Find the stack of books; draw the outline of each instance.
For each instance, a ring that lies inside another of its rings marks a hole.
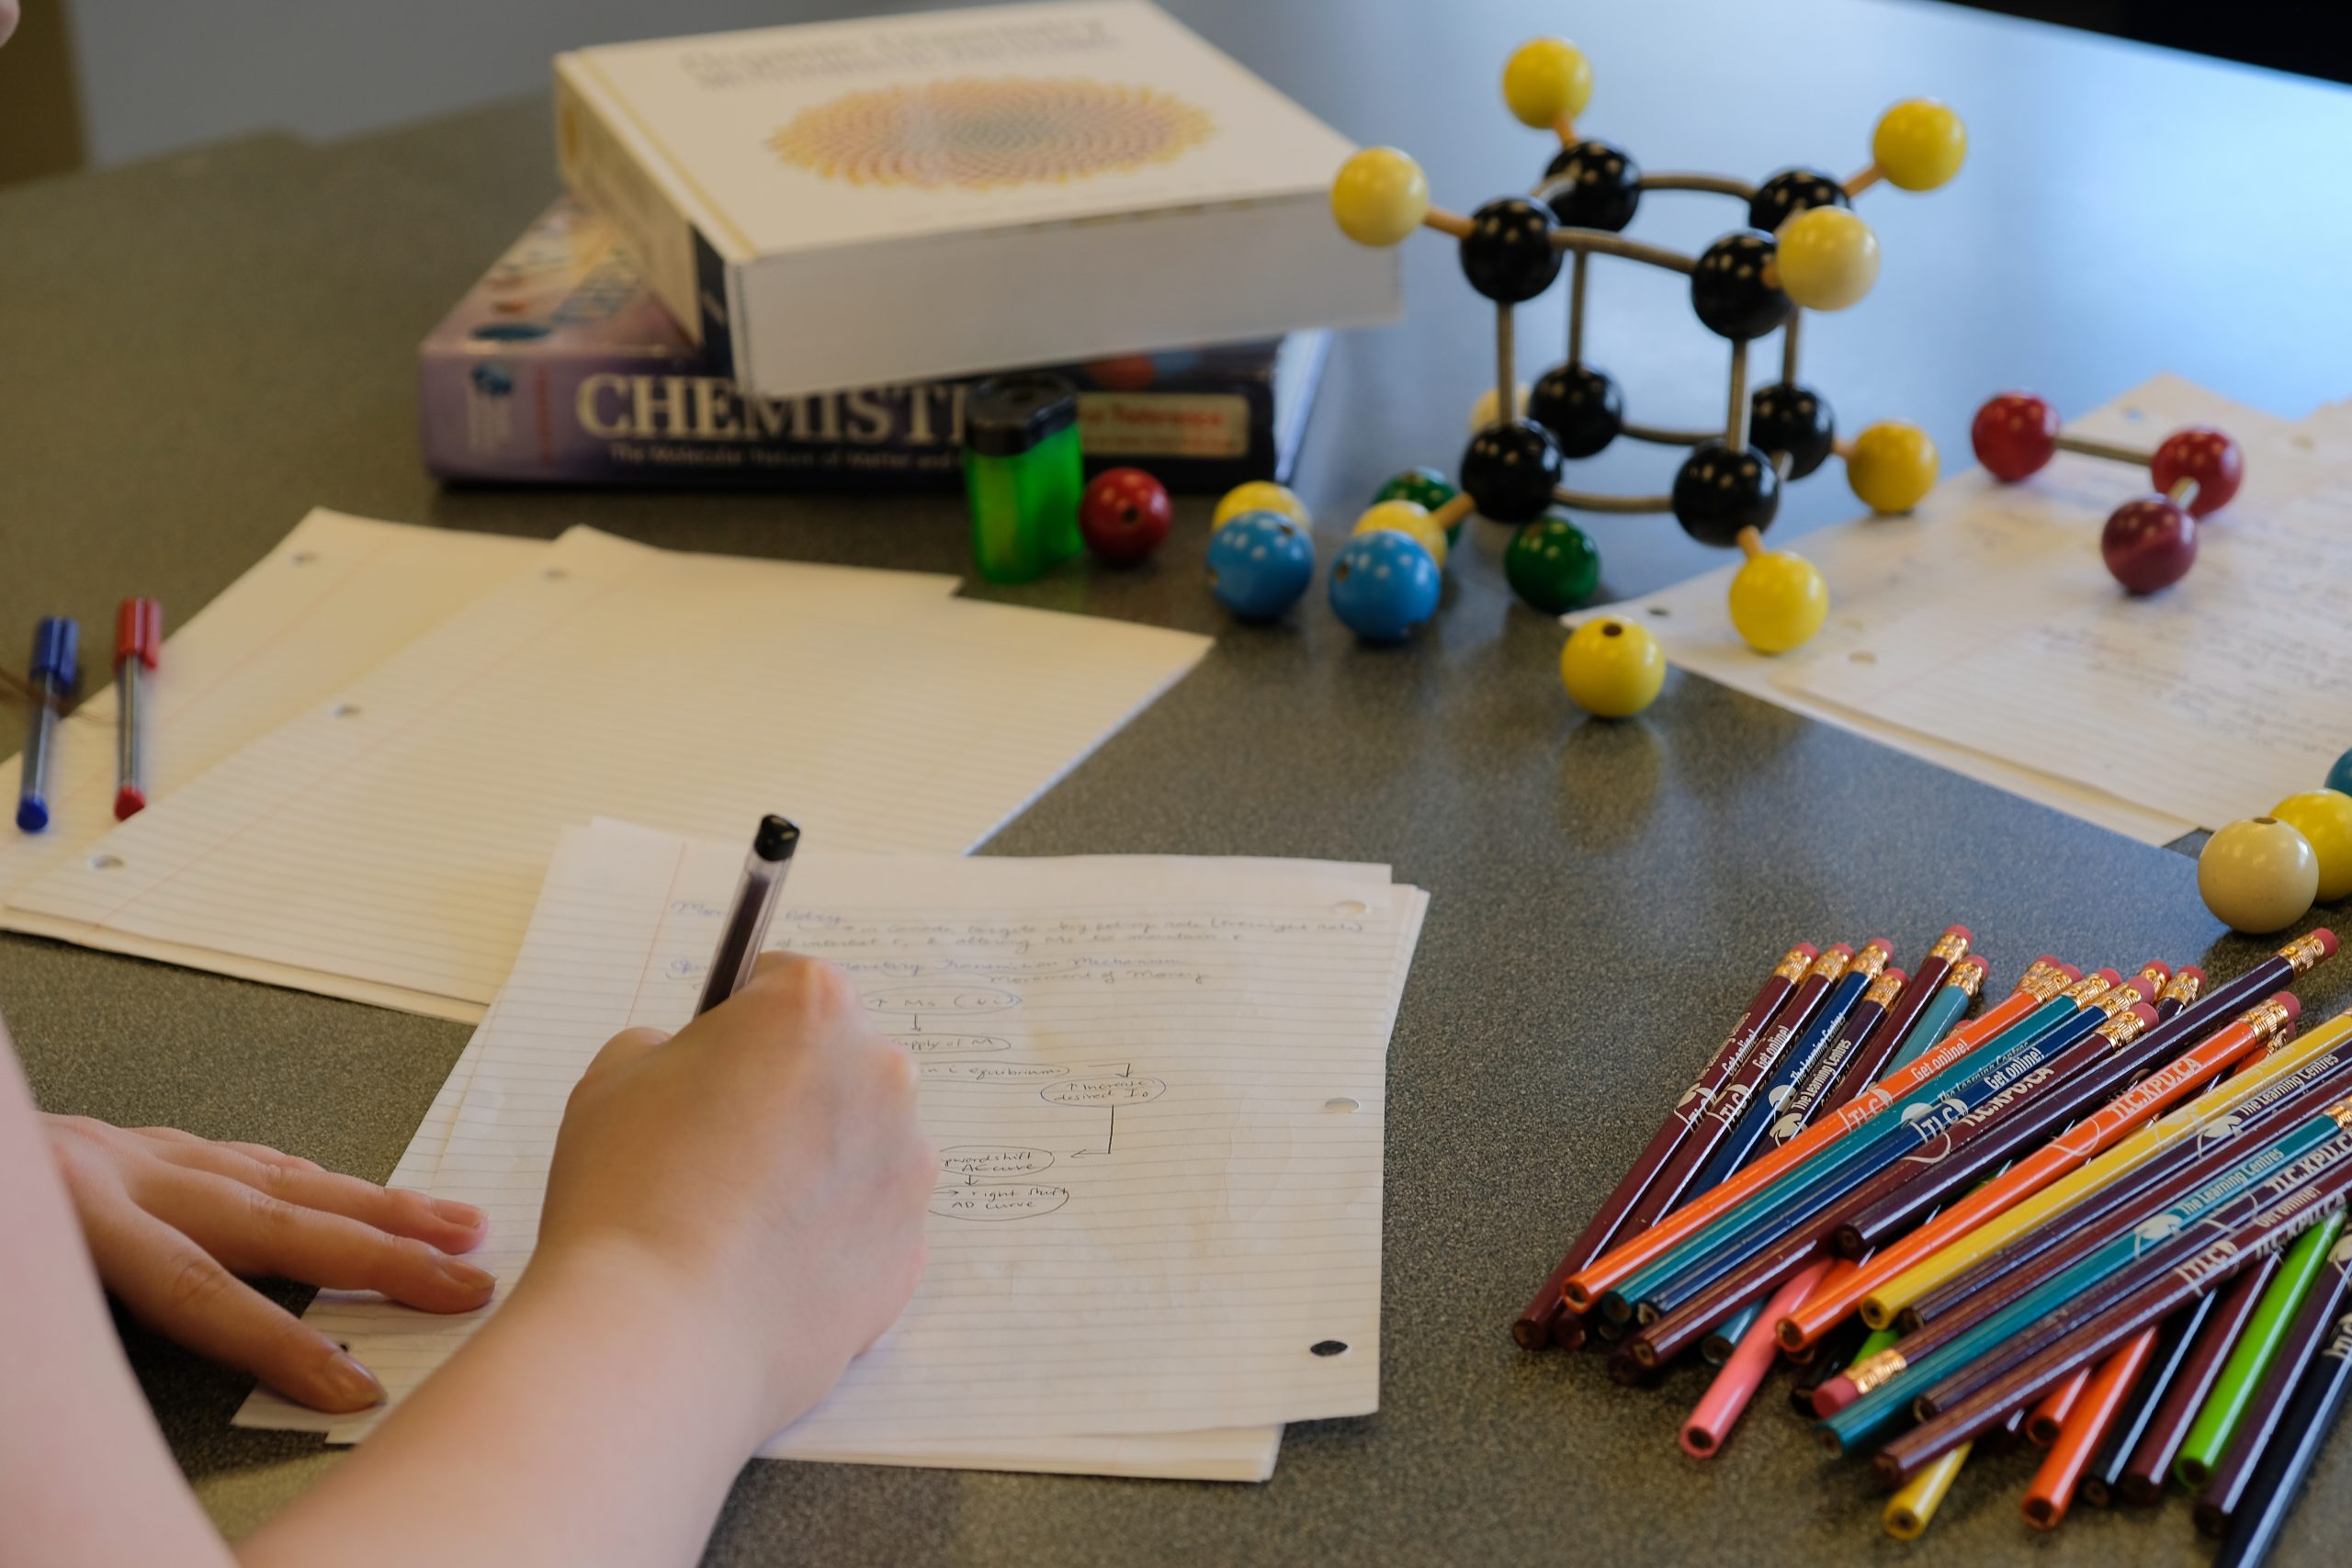
[[[540,218],[425,341],[421,353],[422,434],[428,467],[452,480],[747,484],[780,488],[946,487],[958,482],[961,399],[971,378],[1008,368],[1050,366],[1078,383],[1089,460],[1147,466],[1172,488],[1201,491],[1288,475],[1331,328],[1393,320],[1400,308],[1395,253],[1351,246],[1329,221],[1325,193],[1349,143],[1144,0],[1086,0],[785,28],[587,49],[556,60],[558,163],[571,194]]]

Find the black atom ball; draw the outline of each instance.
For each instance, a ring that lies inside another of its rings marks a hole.
[[[1589,457],[1606,448],[1623,429],[1623,392],[1608,375],[1589,366],[1564,364],[1548,371],[1532,387],[1527,408],[1528,417],[1549,430],[1563,456],[1571,458]]]
[[[1562,474],[1562,455],[1547,430],[1529,420],[1490,423],[1476,434],[1464,453],[1458,476],[1461,490],[1471,497],[1479,514],[1495,523],[1515,525],[1533,520],[1549,507]]]
[[[1757,389],[1750,400],[1750,442],[1768,453],[1786,453],[1791,460],[1789,479],[1802,479],[1815,470],[1832,451],[1835,438],[1834,413],[1824,399],[1811,389],[1790,383],[1774,383]]]
[[[1720,335],[1734,340],[1752,339],[1780,327],[1792,314],[1794,306],[1786,294],[1765,281],[1764,273],[1776,258],[1778,246],[1770,234],[1741,229],[1716,239],[1700,256],[1691,277],[1690,293],[1693,309],[1703,324]]]
[[[1758,189],[1749,204],[1748,226],[1767,233],[1774,233],[1791,217],[1811,209],[1827,206],[1850,208],[1850,199],[1838,180],[1818,169],[1796,166],[1776,172]]]
[[[1633,219],[1638,203],[1640,170],[1624,150],[1598,140],[1587,140],[1565,148],[1552,159],[1538,192],[1560,224],[1613,232],[1622,231]]]
[[[1499,303],[1516,303],[1538,297],[1550,286],[1560,271],[1563,255],[1550,244],[1555,225],[1550,215],[1541,205],[1521,197],[1490,201],[1473,215],[1471,232],[1459,242],[1461,265],[1465,276],[1478,293]]]
[[[1742,528],[1768,529],[1776,513],[1780,492],[1779,474],[1764,453],[1752,446],[1735,452],[1720,440],[1711,439],[1697,446],[1678,470],[1671,491],[1672,511],[1686,533],[1702,544],[1724,548],[1735,545]]]

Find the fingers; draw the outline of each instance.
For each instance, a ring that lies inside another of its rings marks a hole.
[[[583,1077],[621,1070],[669,1041],[671,1032],[646,1026],[638,1026],[623,1030],[615,1035],[599,1050]]]
[[[277,1391],[312,1408],[339,1413],[361,1411],[382,1402],[384,1392],[374,1377],[334,1343],[235,1278],[201,1247],[119,1194],[83,1213],[85,1233],[102,1280],[141,1321],[197,1353],[249,1371]]]
[[[334,1289],[373,1291],[422,1310],[449,1314],[474,1310],[489,1301],[496,1281],[486,1271],[412,1237],[392,1235],[351,1218],[293,1202],[229,1177],[181,1166],[160,1166],[142,1175],[131,1194],[140,1206],[210,1253],[232,1274],[276,1275]]]
[[[234,1150],[259,1163],[314,1171],[324,1169],[314,1161],[288,1154],[263,1145],[241,1141],[207,1139],[181,1129],[158,1126],[128,1129],[134,1135],[161,1143]]]
[[[359,1179],[325,1170],[307,1161],[270,1164],[247,1151],[259,1145],[229,1145],[192,1139],[159,1145],[155,1157],[175,1166],[222,1176],[293,1204],[343,1216],[392,1235],[413,1237],[444,1252],[468,1252],[480,1244],[487,1231],[487,1216],[471,1205],[401,1189],[383,1188]]]

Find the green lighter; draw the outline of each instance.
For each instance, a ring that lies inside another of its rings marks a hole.
[[[980,576],[991,581],[1012,583],[1032,581],[1080,551],[1084,544],[1077,523],[1083,482],[1076,387],[1062,377],[1042,373],[1020,373],[986,378],[968,389],[963,409],[964,463],[974,560]]]

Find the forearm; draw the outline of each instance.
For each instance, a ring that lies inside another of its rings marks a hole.
[[[731,1337],[709,1329],[683,1287],[634,1258],[545,1259],[471,1340],[320,1484],[239,1547],[247,1568],[335,1563],[338,1568],[410,1568],[421,1562],[636,1567],[695,1562],[732,1479],[759,1439],[762,1389],[752,1368],[738,1364]]]

